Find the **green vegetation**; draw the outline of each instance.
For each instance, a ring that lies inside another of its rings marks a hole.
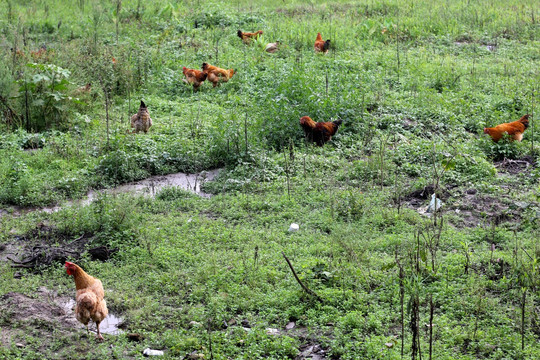
[[[199,355],[206,359],[306,358],[311,345],[315,354],[337,359],[400,359],[407,358],[429,358],[430,343],[434,359],[540,359],[540,246],[540,184],[538,114],[540,74],[540,8],[536,0],[414,1],[198,1],[82,0],[76,1],[0,1],[0,205],[0,339],[0,358],[142,358],[143,348],[163,349],[170,359]],[[116,250],[108,261],[94,260],[86,251],[75,261],[104,283],[109,310],[123,318],[125,332],[143,334],[143,342],[130,342],[125,335],[106,335],[106,343],[96,343],[81,330],[59,325],[53,318],[22,316],[21,309],[7,304],[14,291],[43,302],[40,286],[73,298],[74,283],[65,273],[60,259],[33,269],[13,269],[5,254],[17,246],[26,251],[37,243],[46,248],[61,249],[84,234],[87,250],[101,245]],[[215,181],[204,184],[204,191],[215,195],[209,199],[175,188],[165,188],[155,198],[104,194],[87,206],[68,206],[54,213],[31,211],[24,207],[48,206],[83,197],[89,190],[106,188],[156,175],[207,170],[223,168]],[[206,81],[197,93],[182,81],[182,67],[200,69],[202,62],[236,70],[233,78],[215,89]],[[317,121],[344,120],[336,136],[322,148],[306,144],[298,120],[305,114]],[[517,119],[527,113],[534,115],[522,142],[492,142],[482,128]],[[130,134],[129,121],[143,99],[154,122],[148,134]],[[313,54],[313,43],[318,31],[333,44],[327,56]],[[264,37],[245,46],[236,35],[237,30],[264,30]],[[434,191],[444,204],[432,217],[423,215]],[[301,290],[281,252],[290,260],[299,277],[320,299]],[[263,52],[266,43],[280,40],[283,46],[274,55]],[[286,231],[292,222],[300,224],[299,232]],[[79,89],[91,82],[91,92]]]

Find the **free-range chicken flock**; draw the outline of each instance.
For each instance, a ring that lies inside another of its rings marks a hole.
[[[184,77],[182,81],[192,86],[195,91],[199,90],[205,80],[211,82],[214,88],[221,83],[227,82],[232,78],[235,73],[235,69],[223,69],[204,62],[200,70],[183,66],[182,70]],[[329,141],[335,135],[342,120],[339,119],[331,122],[315,122],[309,116],[305,116],[300,119],[300,124],[305,133],[306,139],[320,146]],[[135,132],[143,131],[147,132],[152,123],[150,118],[144,123],[139,120],[141,112],[145,110],[148,115],[148,110],[141,100],[141,107],[138,113],[132,116],[132,126]],[[330,40],[323,40],[321,33],[318,33],[314,44],[314,51],[317,53],[327,54],[330,46]],[[255,32],[244,32],[238,29],[237,34],[244,44],[248,44],[257,39],[264,33],[261,29]],[[278,51],[281,44],[279,40],[275,42],[266,44],[265,52],[272,53]],[[136,127],[134,120],[138,124]]]
[[[195,91],[199,90],[204,81],[208,80],[215,87],[224,82],[228,82],[236,72],[232,69],[223,69],[204,62],[200,70],[183,67],[184,82],[193,86]],[[303,116],[300,120],[300,125],[305,133],[306,139],[320,146],[331,140],[332,136],[334,136],[342,122],[340,119],[330,122],[316,122],[308,116]],[[494,142],[498,142],[506,133],[511,140],[521,141],[525,130],[529,124],[529,119],[530,115],[527,114],[518,120],[510,123],[504,123],[491,128],[484,128],[484,133],[490,135]],[[141,100],[141,107],[138,113],[132,116],[132,126],[135,132],[143,131],[146,133],[152,124],[147,108]],[[330,47],[330,39],[323,40],[321,33],[318,33],[314,44],[314,51],[317,53],[327,54]],[[263,33],[262,29],[255,32],[244,32],[238,29],[237,34],[244,44],[249,44],[253,40],[257,40]],[[268,43],[265,48],[266,52],[273,53],[279,50],[281,43],[278,41],[274,43]],[[147,119],[146,121],[139,120],[142,111],[146,111]]]
[[[102,320],[107,316],[108,312],[104,298],[104,291],[101,281],[89,275],[78,266],[70,262],[65,262],[67,274],[74,277],[76,288],[76,303],[75,312],[77,320],[87,326],[90,320],[96,322],[97,338],[103,340],[98,327]],[[215,87],[224,82],[228,82],[236,72],[232,69],[223,69],[204,62],[201,70],[183,67],[184,82],[193,86],[194,90],[198,90],[204,81],[208,80]],[[321,147],[333,137],[342,123],[341,119],[329,122],[316,122],[308,116],[302,116],[300,120],[300,125],[303,130],[307,140]],[[489,128],[484,128],[484,133],[489,135],[496,143],[506,135],[512,140],[522,141],[524,131],[528,128],[530,115],[526,114],[516,121],[502,124]],[[131,126],[135,132],[142,131],[146,133],[152,125],[152,121],[145,103],[141,101],[139,111],[131,117]],[[314,44],[314,51],[318,53],[327,54],[330,46],[330,40],[324,41],[320,33],[318,33]],[[258,39],[263,34],[262,30],[251,33],[238,30],[238,35],[246,45],[254,39]],[[280,41],[266,45],[265,51],[273,53],[279,50]],[[86,91],[86,87],[80,91]],[[88,84],[88,88],[92,85]]]

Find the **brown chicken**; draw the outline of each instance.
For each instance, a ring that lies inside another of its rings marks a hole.
[[[97,335],[97,340],[103,340],[103,337],[100,332],[99,325],[108,316],[108,311],[104,297],[104,289],[101,281],[89,275],[76,264],[66,261],[65,266],[67,274],[73,276],[76,288],[76,302],[75,313],[77,320],[86,326],[88,331],[88,326],[90,319],[96,323]]]
[[[16,48],[10,48],[10,49],[13,54],[15,58],[25,58],[26,56],[23,50]]]
[[[315,52],[321,52],[327,55],[330,44],[330,39],[329,39],[325,41],[322,38],[321,33],[318,33],[315,41],[314,48]]]
[[[342,120],[340,119],[330,122],[314,122],[311,118],[307,116],[303,116],[300,120],[300,124],[304,131],[306,138],[310,141],[315,142],[318,146],[322,146],[327,142],[331,140],[332,136],[334,136],[342,122]]]
[[[261,30],[256,31],[258,32],[251,33],[247,32],[243,32],[240,30],[238,30],[237,35],[241,38],[244,43],[248,43],[253,39],[258,39],[259,36],[263,34],[263,31]]]
[[[504,123],[491,128],[484,128],[484,133],[490,135],[493,141],[497,142],[506,134],[510,135],[512,140],[522,141],[524,131],[528,128],[529,124],[529,119],[530,115],[526,114],[518,120],[513,122],[508,123]]]
[[[131,127],[134,128],[133,132],[137,133],[140,131],[144,131],[146,134],[148,130],[152,125],[152,120],[149,115],[149,112],[144,102],[141,100],[139,111],[131,117]]]
[[[30,54],[34,61],[42,60],[47,61],[49,60],[51,54],[50,53],[48,50],[46,45],[42,44],[39,49],[35,51],[31,51]]]
[[[227,70],[207,64],[208,63],[203,63],[202,66],[203,73],[207,74],[208,81],[212,82],[214,88],[217,86],[219,82],[227,82],[234,75],[235,71],[232,69]]]
[[[206,79],[207,78],[207,74],[202,71],[195,69],[191,69],[184,67],[183,68],[183,74],[185,75],[185,79],[182,80],[188,84],[192,84],[194,89],[194,90],[198,90],[199,88]]]

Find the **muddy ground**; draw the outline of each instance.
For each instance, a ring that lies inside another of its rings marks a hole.
[[[74,331],[74,329],[81,328],[81,324],[77,322],[69,305],[72,299],[60,296],[53,291],[42,287],[31,297],[15,292],[11,292],[0,297],[0,343],[4,346],[9,347],[13,342],[19,347],[26,347],[25,336],[27,329],[32,328],[46,339],[54,333],[57,335],[66,335]]]
[[[453,186],[442,186],[438,191],[438,196],[443,202],[440,214],[445,215],[451,224],[459,228],[482,226],[493,226],[506,225],[514,228],[520,224],[529,209],[536,209],[536,213],[540,213],[540,204],[532,200],[524,201],[518,201],[514,195],[527,190],[519,179],[524,176],[528,176],[537,165],[532,155],[517,159],[505,159],[494,162],[494,166],[497,170],[497,176],[500,180],[499,189],[499,194],[487,194],[476,188],[461,188]],[[416,210],[423,215],[430,216],[427,212],[428,205],[434,192],[434,185],[429,185],[423,188],[412,191],[404,196],[401,200],[401,204]]]

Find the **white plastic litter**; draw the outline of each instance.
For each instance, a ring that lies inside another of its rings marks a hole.
[[[164,352],[159,350],[155,350],[148,348],[147,348],[143,351],[143,355],[146,356],[163,356],[164,354]]]
[[[292,223],[289,228],[288,231],[291,232],[295,232],[299,230],[299,225],[295,223]]]
[[[278,329],[272,328],[266,328],[266,332],[268,335],[272,335],[275,336],[280,334],[280,331]]]
[[[432,194],[432,198],[426,212],[428,213],[432,213],[438,210],[442,207],[442,201],[436,197],[436,193]]]

